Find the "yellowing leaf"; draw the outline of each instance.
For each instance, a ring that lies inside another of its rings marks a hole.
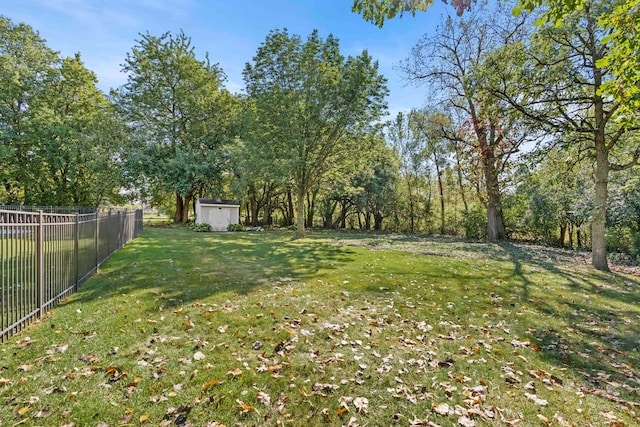
[[[21,407],[23,408],[18,409],[17,413],[21,416],[27,413],[30,409],[30,407]]]
[[[217,385],[224,383],[224,381],[222,380],[213,380],[205,383],[203,386],[204,389],[216,386]]]
[[[234,369],[227,372],[227,375],[232,377],[234,378],[239,377],[244,373],[238,368],[234,368]]]
[[[139,417],[139,422],[145,422],[150,418],[150,414],[145,414]]]

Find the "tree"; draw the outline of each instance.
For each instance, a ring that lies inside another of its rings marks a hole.
[[[121,176],[118,160],[123,139],[122,128],[116,118],[111,104],[97,88],[97,77],[82,64],[79,53],[71,58],[61,58],[26,24],[15,25],[8,19],[0,17],[0,75],[0,118],[2,147],[0,151],[3,166],[0,173],[4,191],[2,197],[6,203],[23,203],[39,205],[80,206],[97,206],[105,200],[113,202],[120,200]]]
[[[143,35],[126,58],[123,70],[128,73],[128,81],[115,95],[124,118],[134,132],[137,148],[127,162],[130,176],[137,177],[135,184],[146,194],[174,193],[176,202],[175,222],[180,223],[188,222],[190,203],[201,194],[207,192],[219,181],[224,165],[222,145],[232,137],[232,121],[237,111],[237,100],[222,87],[226,77],[218,65],[210,63],[207,55],[204,60],[197,60],[190,38],[181,32],[176,36],[166,33],[158,37],[147,34]]]
[[[619,105],[616,114],[625,120],[631,120],[640,105],[640,89],[637,83],[640,79],[640,0],[626,0],[621,2],[615,2],[616,6],[598,14],[597,26],[607,35],[603,40],[608,46],[607,53],[599,59],[598,66],[610,70],[615,78],[604,82],[600,88],[600,94],[605,97],[612,96]],[[544,12],[538,23],[549,22],[561,25],[565,18],[573,13],[588,8],[593,11],[594,2],[590,0],[520,0],[520,7],[515,11],[542,9]]]
[[[415,234],[417,226],[418,206],[420,205],[419,188],[423,177],[427,175],[425,152],[422,142],[415,134],[415,128],[411,122],[412,116],[400,112],[393,121],[388,122],[387,127],[387,136],[400,162],[400,174],[404,181],[407,192],[407,198],[409,210],[410,232]]]
[[[248,94],[254,103],[257,119],[247,137],[260,144],[265,157],[286,176],[291,183],[296,197],[296,220],[298,236],[303,237],[305,228],[304,208],[306,195],[339,161],[352,153],[358,140],[357,135],[370,127],[372,123],[380,117],[386,107],[384,99],[387,93],[386,79],[378,74],[377,65],[366,51],[357,56],[345,58],[340,54],[338,40],[330,34],[325,41],[314,30],[304,43],[298,35],[289,35],[286,30],[275,30],[270,32],[253,58],[253,64],[247,64],[244,71],[244,78]]]
[[[85,68],[78,53],[74,58],[64,58],[58,70],[59,74],[42,92],[42,104],[37,115],[31,119],[31,127],[38,130],[31,137],[32,144],[31,155],[33,160],[32,173],[39,177],[25,196],[25,203],[67,206],[97,206],[105,200],[116,202],[121,198],[118,193],[122,185],[120,168],[117,162],[124,139],[123,127],[116,117],[113,107],[97,87],[97,79],[94,73]]]
[[[594,2],[585,2],[583,9],[566,15],[561,25],[545,25],[539,28],[527,49],[508,47],[497,53],[493,63],[503,62],[503,58],[510,58],[514,66],[494,68],[490,71],[493,81],[502,83],[491,87],[492,92],[517,109],[530,124],[549,134],[562,136],[555,139],[565,144],[575,145],[581,158],[591,159],[594,166],[594,208],[592,224],[592,264],[596,269],[609,271],[606,253],[606,218],[610,173],[636,167],[640,159],[640,145],[637,138],[639,127],[628,120],[616,120],[621,104],[614,99],[602,95],[602,86],[614,78],[610,69],[602,66],[601,59],[607,56],[610,44],[606,39],[606,33],[597,24],[598,17],[610,14],[617,2],[602,1]]]
[[[513,17],[503,8],[495,8],[489,14],[476,11],[455,23],[450,17],[433,37],[425,36],[412,50],[412,54],[400,67],[412,82],[428,84],[434,93],[439,93],[443,101],[459,112],[464,119],[461,139],[457,134],[450,137],[473,152],[471,159],[477,161],[482,174],[483,182],[479,194],[487,210],[487,237],[490,242],[506,238],[501,198],[501,176],[505,171],[509,162],[526,140],[526,133],[519,123],[485,87],[485,79],[481,78],[486,56],[499,46],[515,44],[526,36],[524,24],[526,17]]]
[[[373,23],[382,28],[385,21],[399,15],[401,17],[405,13],[411,13],[414,17],[417,11],[426,12],[427,8],[433,4],[433,0],[354,0],[352,11],[360,13],[365,20]],[[471,6],[477,0],[441,0],[445,3],[450,3],[456,10],[459,17],[466,11],[470,10]]]
[[[399,168],[398,161],[392,150],[381,141],[371,152],[371,158],[369,159],[367,167],[363,169],[353,177],[357,185],[362,188],[362,202],[364,210],[365,220],[364,229],[368,231],[371,227],[371,216],[374,221],[373,228],[376,232],[382,230],[382,225],[383,221],[389,214],[396,195],[396,183]]]
[[[42,94],[55,77],[59,66],[59,59],[57,53],[48,48],[44,39],[27,24],[15,24],[6,17],[0,16],[0,118],[1,134],[0,157],[2,165],[0,172],[6,204],[24,202],[25,193],[38,180],[32,173],[36,165],[31,154],[33,150],[32,139],[33,134],[39,131],[31,126],[33,118],[37,116],[42,103]]]
[[[617,115],[626,117],[636,111],[640,105],[640,89],[637,83],[640,79],[640,0],[627,0],[620,3],[608,13],[600,16],[597,24],[608,33],[608,39],[612,42],[607,55],[600,59],[600,66],[609,68],[616,78],[604,83],[601,89],[601,94],[613,97],[620,105]],[[428,6],[433,5],[433,0],[354,0],[352,11],[360,13],[366,21],[373,22],[381,28],[386,20],[409,13],[415,16],[417,11],[426,11]],[[519,6],[514,8],[514,13],[518,14],[523,10],[533,11],[540,8],[544,11],[537,23],[549,22],[560,24],[568,14],[583,9],[590,0],[519,0]],[[471,9],[476,0],[451,0],[451,5],[456,8],[458,16]],[[442,0],[445,4],[448,0]]]
[[[440,204],[440,234],[445,234],[445,200],[443,178],[444,170],[447,164],[448,146],[446,136],[446,128],[450,127],[449,120],[444,114],[423,109],[424,110],[412,110],[409,121],[410,125],[413,129],[413,133],[423,144],[426,157],[430,157],[436,174]]]

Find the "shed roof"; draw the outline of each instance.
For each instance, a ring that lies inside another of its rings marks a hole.
[[[221,199],[211,199],[201,198],[197,201],[202,205],[224,205],[235,206],[239,206],[240,204],[238,201]]]

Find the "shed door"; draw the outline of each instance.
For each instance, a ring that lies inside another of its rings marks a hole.
[[[230,210],[228,209],[215,207],[210,210],[210,222],[214,230],[219,231],[226,231],[228,226],[230,222]]]

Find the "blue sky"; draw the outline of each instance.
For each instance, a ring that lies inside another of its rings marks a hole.
[[[346,55],[359,53],[365,49],[380,63],[380,70],[389,80],[390,95],[388,101],[390,114],[422,106],[427,96],[425,87],[407,86],[395,66],[409,55],[411,49],[425,33],[433,32],[445,13],[455,14],[451,8],[438,1],[424,13],[420,13],[413,18],[409,15],[389,21],[381,29],[363,20],[360,15],[351,12],[352,0],[264,0],[260,1],[220,0],[1,0],[1,13],[14,21],[28,23],[45,38],[49,47],[68,57],[79,51],[86,66],[97,74],[100,88],[105,91],[124,84],[127,76],[120,72],[121,65],[141,33],[160,35],[167,31],[177,33],[182,29],[191,39],[199,59],[208,51],[211,60],[218,63],[228,76],[227,87],[235,93],[243,89],[242,71],[246,63],[251,61],[258,47],[271,29],[286,28],[292,33],[305,37],[316,28],[324,38],[331,32],[340,40],[341,52]]]

